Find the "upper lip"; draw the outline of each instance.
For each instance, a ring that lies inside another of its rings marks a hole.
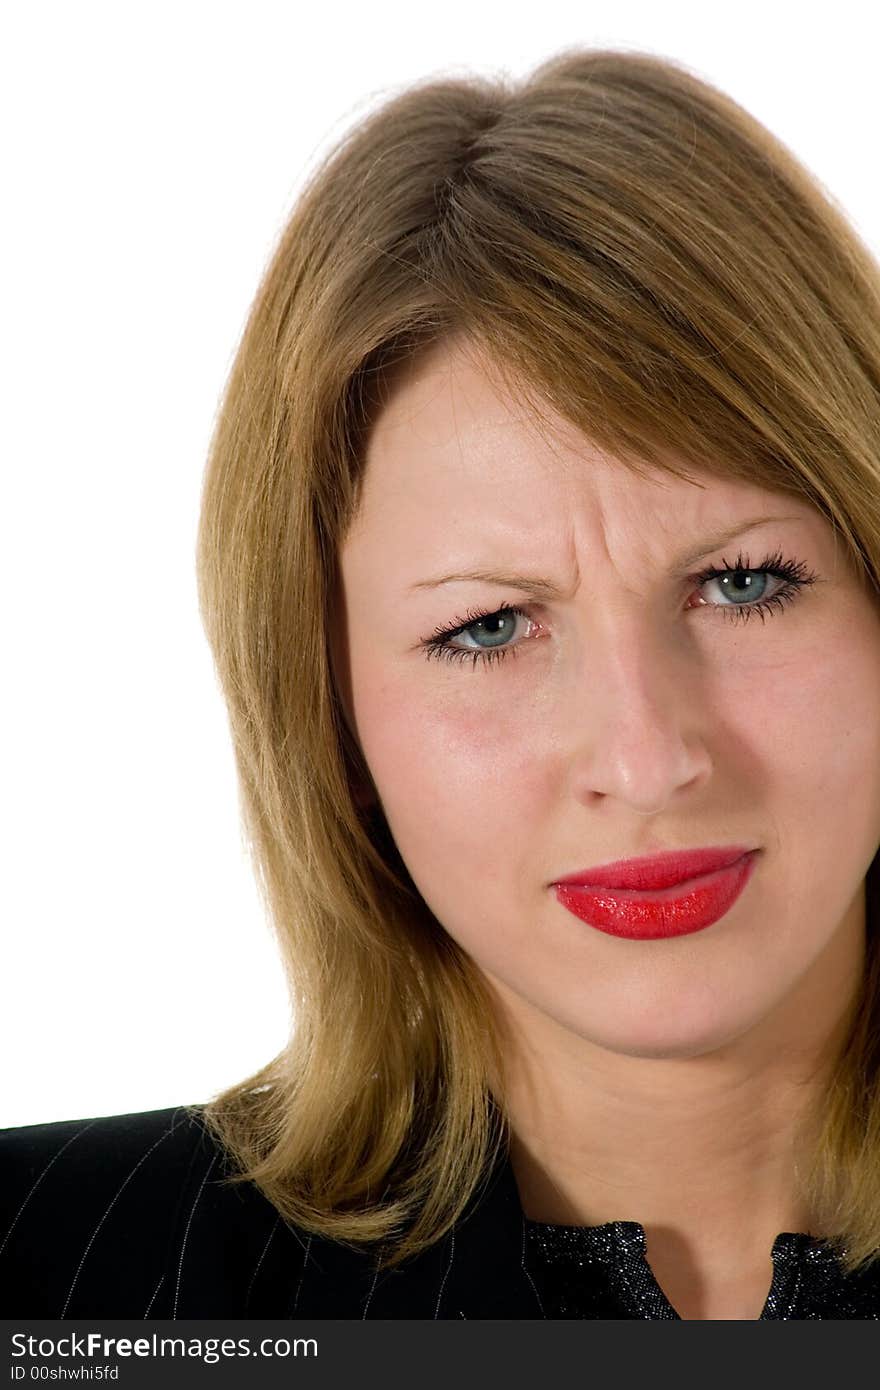
[[[755,848],[747,844],[676,850],[644,857],[621,860],[582,870],[554,880],[555,883],[606,888],[649,889],[662,889],[731,865]]]

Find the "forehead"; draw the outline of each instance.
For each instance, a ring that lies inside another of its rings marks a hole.
[[[705,469],[680,479],[658,468],[637,473],[603,451],[588,436],[542,401],[540,425],[514,380],[509,387],[473,344],[461,338],[444,341],[397,371],[386,404],[375,419],[367,443],[361,505],[355,528],[388,530],[414,523],[442,528],[448,523],[528,531],[534,536],[579,512],[615,524],[615,517],[649,528],[654,536],[668,527],[677,535],[683,526],[718,526],[728,515],[755,514],[778,507],[775,494],[757,481],[752,483]],[[808,500],[786,495],[785,512],[822,521]]]

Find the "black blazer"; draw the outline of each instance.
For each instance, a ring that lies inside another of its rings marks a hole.
[[[3,1317],[178,1319],[208,1318],[459,1319],[677,1319],[645,1260],[645,1231],[635,1222],[617,1221],[590,1228],[555,1227],[526,1220],[509,1160],[505,1154],[449,1235],[399,1269],[377,1273],[375,1255],[294,1229],[252,1184],[225,1186],[218,1180],[234,1169],[205,1126],[196,1105],[0,1130],[0,1313]],[[773,1250],[774,1277],[762,1319],[880,1318],[880,1263],[867,1276],[845,1279],[829,1251],[805,1235],[780,1235]]]
[[[292,1229],[254,1185],[223,1186],[218,1179],[234,1170],[199,1118],[199,1107],[180,1107],[100,1118],[33,1125],[0,1131],[0,1303],[1,1315],[74,1319],[95,1316],[142,1319],[231,1318],[542,1318],[535,1289],[521,1265],[522,1219],[513,1176],[505,1171],[473,1221],[467,1222],[403,1269],[376,1274],[374,1255]]]

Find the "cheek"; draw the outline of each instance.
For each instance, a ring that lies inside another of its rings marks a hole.
[[[448,675],[426,691],[425,682],[361,684],[356,710],[358,734],[397,847],[422,895],[434,905],[452,892],[463,891],[472,902],[485,899],[494,884],[505,884],[507,893],[512,890],[511,864],[523,865],[529,839],[543,825],[546,831],[549,813],[548,749],[537,741],[549,739],[547,722],[530,719],[520,703],[504,701],[498,674],[466,668],[453,674],[461,686],[479,682],[482,698],[467,698]],[[494,677],[499,682],[495,697],[489,700],[487,687]]]
[[[739,726],[752,749],[758,749],[761,764],[787,794],[792,807],[814,815],[826,796],[828,816],[845,814],[851,797],[876,797],[880,783],[880,633],[872,626],[860,635],[858,627],[841,622],[837,634],[798,651],[796,657],[762,673],[748,697],[744,689],[739,690]]]
[[[880,630],[873,620],[844,611],[809,642],[797,643],[785,660],[749,667],[749,679],[725,683],[726,729],[733,735],[725,779],[736,789],[738,823],[752,824],[756,834],[765,839],[769,853],[761,906],[768,921],[776,922],[779,950],[795,953],[810,941],[817,943],[842,916],[875,855],[880,837]]]

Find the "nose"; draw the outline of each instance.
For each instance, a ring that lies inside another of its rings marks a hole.
[[[657,815],[679,792],[700,786],[711,776],[712,762],[706,739],[707,699],[701,696],[699,670],[680,637],[659,629],[638,615],[618,616],[601,631],[592,626],[576,681],[576,713],[567,726],[575,731],[570,768],[573,794],[586,802],[608,796],[636,815]]]

